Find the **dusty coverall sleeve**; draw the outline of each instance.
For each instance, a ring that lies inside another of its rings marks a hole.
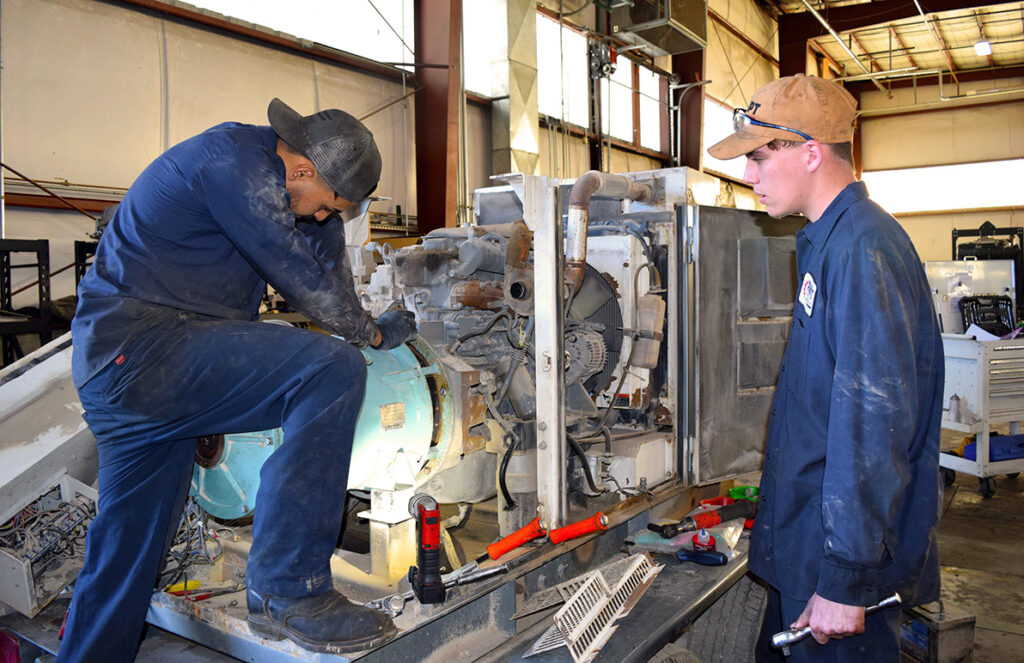
[[[369,344],[377,335],[377,326],[360,305],[344,251],[344,230],[339,219],[325,225],[339,224],[335,233],[342,249],[334,256],[332,243],[311,241],[297,228],[280,175],[271,169],[262,155],[256,152],[248,158],[243,153],[224,155],[208,161],[197,171],[195,178],[196,193],[207,202],[212,216],[224,234],[266,282],[275,288],[290,304],[328,332],[337,334],[358,345]]]
[[[908,291],[909,275],[898,273],[898,262],[887,260],[885,250],[869,238],[855,244],[827,278],[830,295],[827,335],[836,363],[830,403],[825,466],[822,490],[822,516],[825,539],[816,592],[824,598],[847,605],[867,605],[877,600],[874,584],[876,571],[892,561],[887,546],[892,546],[890,522],[910,477],[909,451],[914,432],[917,379],[911,329],[914,304]]]

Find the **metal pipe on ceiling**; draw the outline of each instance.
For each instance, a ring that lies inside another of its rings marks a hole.
[[[957,82],[955,70],[956,68],[948,49],[942,36],[938,31],[937,27],[935,27],[925,13],[918,0],[913,0],[917,9],[925,23],[936,39],[942,52],[950,66],[950,72],[953,78]],[[941,86],[941,76],[940,78],[940,88]]]
[[[811,6],[807,0],[801,0],[801,2],[806,8],[837,42],[843,49],[858,65],[864,72],[876,87],[889,98],[892,97],[891,93],[878,82],[871,71],[866,67],[846,44],[839,35],[824,18],[820,13]]]
[[[885,72],[888,78],[927,77],[935,76],[938,81],[938,97],[937,101],[891,107],[884,107],[858,111],[858,117],[866,117],[916,111],[928,108],[937,108],[950,102],[987,97],[1010,95],[1016,95],[1024,93],[1024,86],[1009,88],[996,88],[987,90],[971,91],[961,94],[947,95],[943,85],[943,77],[944,71],[939,69],[932,69],[909,72]],[[956,108],[955,104],[952,108]]]

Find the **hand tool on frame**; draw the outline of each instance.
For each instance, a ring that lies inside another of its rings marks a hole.
[[[756,515],[757,503],[747,500],[741,500],[731,504],[727,505],[715,510],[702,512],[687,517],[676,523],[664,524],[648,523],[647,529],[659,533],[662,537],[670,539],[684,532],[695,531],[702,528],[707,529],[728,521],[739,518],[752,518]]]
[[[811,633],[811,628],[808,626],[797,629],[791,629],[774,634],[771,639],[772,646],[782,651],[783,655],[788,656],[791,654],[790,647],[795,644],[807,638]],[[898,606],[901,602],[901,596],[897,593],[894,594],[874,605],[865,608],[865,616],[893,606]]]

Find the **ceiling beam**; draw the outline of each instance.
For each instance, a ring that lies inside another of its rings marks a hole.
[[[915,67],[919,67],[909,49],[904,45],[900,36],[894,25],[889,28],[890,34],[898,47],[905,52],[911,66]]]
[[[823,8],[823,14],[835,32],[846,32],[862,28],[891,22],[920,15],[914,0],[880,0],[867,3]],[[807,40],[827,34],[825,29],[810,12],[803,11],[778,17],[779,31],[780,75],[785,76],[805,72]],[[992,3],[979,0],[925,0],[923,6],[927,12],[935,13],[988,6]]]
[[[932,14],[923,15],[926,26],[933,32],[940,47],[940,49],[949,67],[949,70],[955,82],[959,82],[956,75],[957,70],[946,42],[939,29],[938,25],[933,23]]]
[[[852,44],[856,45],[866,57],[870,66],[871,71],[882,71],[883,69],[872,57],[871,55],[863,45],[855,33],[851,33],[850,36]]]
[[[837,32],[844,32],[895,21],[920,15],[913,0],[880,0],[858,4],[823,8],[822,13]],[[788,30],[794,35],[802,33],[804,39],[820,36],[826,32],[808,12],[798,12],[779,16],[780,33],[785,23]],[[924,0],[921,5],[927,13],[935,14],[950,11],[990,6],[993,3],[980,0]]]

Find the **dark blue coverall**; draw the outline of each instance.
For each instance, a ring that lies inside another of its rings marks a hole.
[[[356,346],[324,334],[254,321],[267,282],[322,328],[360,344],[374,339],[378,328],[359,305],[345,253],[343,221],[321,223],[298,221],[289,207],[283,162],[275,154],[277,137],[271,128],[228,123],[219,125],[168,150],[147,167],[131,187],[101,239],[93,266],[80,284],[78,310],[73,322],[73,377],[99,452],[99,513],[88,531],[86,560],[76,584],[59,662],[112,662],[133,660],[152,591],[188,493],[196,436],[283,427],[285,442],[262,467],[253,525],[254,542],[247,569],[247,585],[260,593],[289,597],[314,595],[331,590],[330,560],[342,519],[352,436],[365,389],[366,363]]]
[[[939,570],[935,531],[941,503],[942,487],[938,464],[944,365],[941,337],[923,268],[909,238],[896,221],[868,198],[863,182],[847,185],[819,219],[797,233],[797,255],[800,290],[772,408],[761,483],[760,504],[752,535],[748,568],[777,590],[765,619],[762,636],[783,630],[799,617],[812,593],[841,604],[869,606],[898,591],[907,607],[939,598]],[[810,639],[793,647],[791,660],[898,662],[898,608],[867,616],[865,633],[820,645]],[[775,660],[762,640],[757,660]]]

